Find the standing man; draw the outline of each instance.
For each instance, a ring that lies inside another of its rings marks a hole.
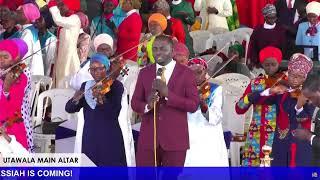
[[[154,125],[153,121],[154,115],[154,111],[153,107],[154,101],[159,100],[156,111],[156,124],[157,136],[156,140],[157,166],[183,166],[185,161],[186,152],[189,147],[189,141],[187,119],[187,112],[195,112],[199,105],[199,98],[194,73],[187,67],[176,63],[173,59],[173,43],[170,37],[162,35],[156,37],[153,46],[153,53],[156,63],[146,67],[140,71],[135,90],[132,99],[132,107],[134,111],[142,115],[142,122],[138,144],[137,161],[137,166],[154,166],[154,142],[153,138],[154,130]],[[161,68],[162,72],[161,80],[156,78],[156,74]],[[160,98],[157,97],[156,92],[160,94]]]
[[[314,132],[313,133],[305,129],[297,129],[295,132],[295,137],[296,137],[303,140],[310,141],[310,142],[312,146],[312,166],[316,166],[319,167],[320,165],[320,113],[320,109],[319,111],[320,105],[320,78],[319,74],[316,73],[310,74],[306,80],[303,85],[302,91],[303,95],[311,101],[313,105],[317,106],[316,107],[315,111],[313,113],[312,119],[312,123],[315,123],[315,127],[310,130]]]

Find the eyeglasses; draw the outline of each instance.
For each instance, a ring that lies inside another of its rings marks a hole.
[[[87,70],[90,72],[98,72],[96,71],[101,72],[105,70],[105,67],[93,67],[95,68],[91,67]]]

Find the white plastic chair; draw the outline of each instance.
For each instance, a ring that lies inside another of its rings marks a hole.
[[[204,30],[200,30],[198,31],[194,31],[190,32],[190,35],[193,39],[193,45],[195,53],[199,53],[204,52],[207,48],[206,49],[206,44],[205,42],[213,35],[208,31]]]
[[[242,44],[244,40],[246,42],[245,45],[245,54],[243,55],[245,55],[244,59],[245,57],[245,63],[247,63],[248,51],[249,46],[250,36],[248,33],[241,31],[233,31],[234,35],[235,41],[240,42],[238,43]]]
[[[68,114],[65,110],[65,106],[67,101],[72,98],[74,94],[74,90],[70,89],[53,89],[42,92],[39,96],[37,104],[37,108],[38,110],[36,115],[33,120],[35,123],[35,127],[42,124],[43,116],[43,111],[45,100],[45,99],[50,98],[51,100],[52,105],[51,122],[58,122],[62,120],[69,120],[59,125],[73,130],[76,130],[77,126],[77,114]],[[44,141],[47,143],[43,143],[47,146],[51,145],[51,140],[55,140],[55,135],[51,134],[47,135],[44,134],[40,131],[38,131],[37,134],[38,139],[34,140],[37,141]],[[68,149],[68,151],[61,151],[59,152],[69,153],[67,152],[72,153],[74,150],[74,141],[75,137],[73,137],[68,141],[69,142],[62,145],[60,145],[56,140],[56,149],[63,147],[63,149]],[[47,149],[47,147],[40,147],[40,149]]]
[[[249,125],[253,115],[252,107],[246,114],[242,115],[238,115],[235,111],[235,105],[238,101],[242,95],[250,81],[248,77],[241,74],[233,73],[227,73],[229,74],[224,74],[217,77],[214,79],[224,88],[223,94],[224,98],[224,102],[222,110],[223,112],[223,127],[225,131],[228,130],[235,136],[239,135],[244,136],[244,134],[248,128],[248,123]],[[243,141],[232,141],[230,145],[230,149],[231,165],[234,166],[240,166],[240,148],[245,145],[245,140]]]
[[[41,86],[44,91],[51,89],[52,87],[53,82],[51,77],[39,75],[32,75],[31,78],[31,92],[30,101],[32,106],[34,105],[34,106],[32,110],[32,112],[31,116],[33,117],[35,116],[36,108],[37,110],[36,105],[33,104],[36,102],[36,103],[38,102],[38,98],[41,88]],[[45,110],[48,105],[48,99],[46,99],[45,106],[43,114],[43,118],[45,114]]]
[[[223,59],[221,57],[212,55],[205,55],[201,57],[204,58],[208,63],[208,72],[209,76],[213,75],[214,72],[218,64],[222,63],[223,61]]]
[[[57,88],[61,89],[65,89],[70,88],[70,81],[73,75],[74,74],[70,75],[69,75],[65,77],[60,81],[59,82]]]
[[[213,42],[217,43],[216,44],[217,51],[222,50],[220,49],[225,48],[221,51],[225,54],[227,54],[230,45],[235,42],[235,38],[233,33],[231,32],[225,32],[227,33],[212,35],[208,40],[207,38],[206,45],[206,49],[212,48]],[[204,42],[203,40],[202,44]]]
[[[236,29],[235,28],[234,32],[244,32],[250,36],[252,35],[254,29],[247,27],[244,27]]]

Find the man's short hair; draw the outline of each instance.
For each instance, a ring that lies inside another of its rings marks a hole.
[[[173,43],[174,45],[172,38],[170,36],[164,35],[160,35],[156,37],[155,40],[156,42],[156,40],[165,41],[171,46],[172,49],[173,47]]]
[[[306,89],[313,92],[320,91],[320,72],[316,72],[312,73],[308,75],[306,80],[303,85],[303,89]]]

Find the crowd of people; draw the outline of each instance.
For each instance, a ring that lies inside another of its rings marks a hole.
[[[35,107],[31,102],[31,84],[33,75],[47,76],[53,78],[53,88],[72,88],[76,94],[65,104],[65,112],[75,113],[83,109],[84,121],[81,152],[85,154],[98,166],[204,166],[229,167],[228,152],[222,124],[223,90],[222,86],[209,82],[212,74],[209,70],[210,63],[201,56],[213,54],[222,58],[225,67],[213,74],[240,73],[252,79],[233,110],[240,114],[245,114],[253,105],[253,112],[242,153],[242,166],[259,166],[264,155],[262,147],[266,145],[272,147],[272,159],[271,166],[320,166],[320,158],[318,154],[320,147],[319,121],[320,115],[320,74],[315,72],[314,63],[320,60],[320,3],[315,1],[310,2],[302,0],[278,0],[260,9],[265,22],[254,29],[249,42],[236,42],[229,47],[227,54],[221,53],[213,42],[213,47],[203,52],[195,52],[190,31],[202,30],[222,33],[240,28],[235,0],[168,0],[145,1],[135,0],[101,0],[101,14],[94,17],[88,17],[82,7],[80,0],[60,0],[30,1],[15,4],[0,1],[0,23],[2,27],[0,38],[0,153],[34,153],[33,123],[30,110]],[[119,121],[132,122],[142,121],[137,146],[133,153],[128,153],[130,140],[119,123]],[[251,70],[261,68],[265,73],[252,78]],[[288,59],[287,71],[281,71],[280,66],[283,59]],[[249,61],[244,61],[245,51],[249,52]],[[249,43],[249,50],[244,48],[244,43]]]

